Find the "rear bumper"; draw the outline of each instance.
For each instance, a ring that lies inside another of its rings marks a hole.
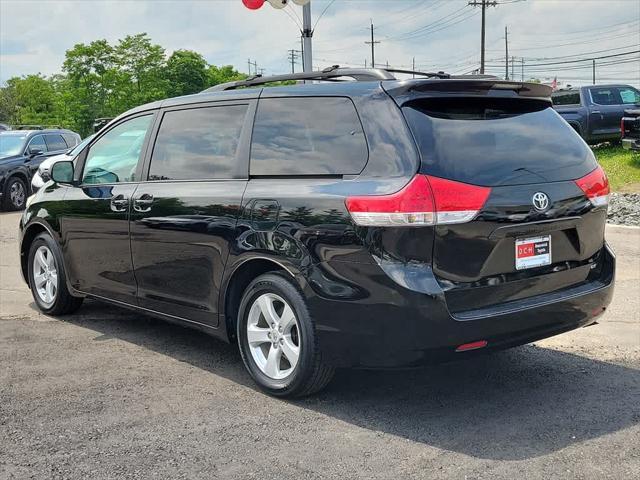
[[[640,139],[630,138],[623,138],[622,141],[622,147],[629,150],[640,151]]]
[[[323,279],[331,278],[335,283],[330,291],[340,293],[345,299],[327,298],[327,291],[319,291],[318,284],[312,281],[306,289],[312,315],[315,319],[321,350],[326,361],[338,367],[389,368],[417,366],[434,362],[465,358],[483,351],[502,349],[542,339],[594,323],[610,303],[613,293],[615,269],[615,257],[611,250],[605,245],[601,273],[598,279],[569,288],[489,308],[454,315],[449,312],[443,293],[434,280],[429,282],[430,269],[425,269],[421,280],[409,288],[421,285],[422,293],[401,287],[377,265],[336,263],[321,265]],[[487,347],[478,350],[456,353],[457,346],[481,340],[487,341]],[[346,282],[346,278],[361,278],[360,282]]]

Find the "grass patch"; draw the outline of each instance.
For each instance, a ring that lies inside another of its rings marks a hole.
[[[640,154],[626,150],[619,146],[604,145],[595,147],[593,149],[598,161],[605,171],[609,179],[611,187],[613,191],[629,192],[640,192]]]

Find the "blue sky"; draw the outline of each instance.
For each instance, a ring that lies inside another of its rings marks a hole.
[[[292,4],[283,11],[266,5],[258,11],[248,11],[239,0],[166,1],[162,0],[83,0],[70,1],[42,0],[0,0],[0,82],[17,75],[41,72],[46,75],[59,72],[65,51],[77,43],[103,38],[114,41],[128,34],[146,32],[169,52],[179,49],[192,49],[202,53],[209,63],[231,64],[241,71],[247,71],[247,59],[252,58],[268,75],[290,71],[286,50],[300,47],[297,16],[302,17],[301,8]],[[479,67],[480,9],[469,6],[465,0],[312,0],[312,18],[315,23],[325,7],[329,7],[317,23],[314,36],[314,65],[320,67],[336,64],[364,66],[365,59],[370,63],[370,47],[364,43],[368,39],[370,18],[376,26],[376,62],[399,67],[410,67],[415,56],[417,69],[465,73]],[[497,0],[503,4],[487,9],[487,72],[504,75],[504,26],[509,27],[510,55],[516,56],[515,75],[518,80],[522,72],[521,57],[525,58],[525,78],[558,78],[559,82],[577,85],[591,83],[591,64],[578,62],[564,65],[538,65],[587,57],[611,55],[640,49],[640,0]],[[599,83],[618,81],[640,86],[640,54],[597,60],[596,72]]]

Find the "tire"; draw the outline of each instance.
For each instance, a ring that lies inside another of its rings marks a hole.
[[[51,315],[63,315],[73,313],[81,306],[84,298],[72,296],[67,288],[63,260],[58,246],[48,233],[42,233],[35,238],[30,247],[28,261],[28,275],[29,285],[34,299],[38,307],[43,313]]]
[[[245,366],[254,380],[261,389],[271,395],[279,397],[299,397],[309,395],[319,391],[327,385],[333,376],[334,369],[323,363],[318,345],[314,322],[309,312],[305,299],[295,284],[286,275],[275,273],[266,273],[257,278],[246,288],[240,303],[237,326],[237,335],[240,352]],[[275,327],[269,327],[266,319],[274,320]]]
[[[6,183],[5,188],[3,193],[2,204],[3,209],[7,211],[15,211],[24,209],[28,192],[27,186],[23,179],[15,176],[9,178]]]

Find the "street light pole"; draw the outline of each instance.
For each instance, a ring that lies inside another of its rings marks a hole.
[[[312,40],[313,32],[311,22],[311,1],[303,6],[303,29],[302,33],[303,43],[303,72],[312,72]]]

